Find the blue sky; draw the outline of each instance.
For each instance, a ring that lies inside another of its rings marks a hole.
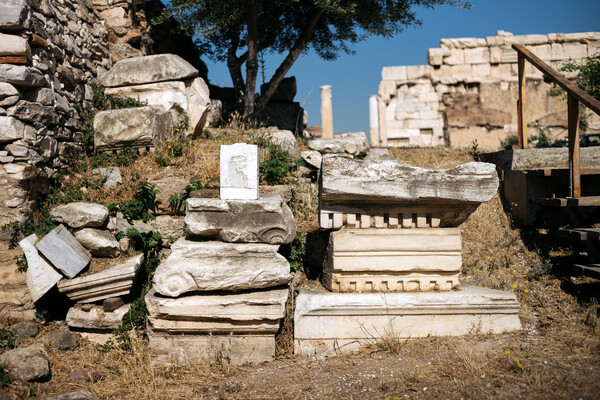
[[[296,99],[309,113],[309,125],[320,125],[320,85],[332,85],[332,94],[334,130],[341,132],[363,131],[368,132],[368,96],[377,93],[382,67],[386,66],[427,64],[427,48],[439,47],[440,39],[445,38],[494,36],[497,30],[511,31],[514,35],[600,31],[600,0],[471,0],[472,6],[470,10],[462,10],[449,7],[442,7],[431,10],[419,9],[417,14],[423,23],[420,27],[407,27],[403,33],[391,39],[371,37],[355,46],[355,55],[340,54],[336,61],[324,61],[312,52],[301,56],[287,75],[297,77],[298,89]],[[226,64],[216,64],[207,59],[203,59],[208,65],[210,82],[222,86],[232,86]],[[267,81],[272,76],[282,57],[266,54],[265,59]],[[262,83],[260,71],[258,84]]]

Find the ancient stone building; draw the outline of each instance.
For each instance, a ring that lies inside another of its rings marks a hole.
[[[428,65],[384,67],[378,93],[378,127],[371,135],[371,145],[384,147],[396,146],[449,145],[459,147],[471,146],[476,139],[479,149],[497,149],[506,138],[517,133],[516,103],[518,96],[517,52],[511,48],[511,44],[518,43],[524,45],[540,58],[555,68],[568,59],[578,60],[600,52],[600,32],[564,34],[532,35],[514,36],[509,32],[498,31],[497,35],[485,38],[442,39],[439,47],[428,50]],[[536,134],[539,128],[547,129],[553,138],[566,135],[567,117],[566,100],[561,97],[549,97],[548,90],[553,86],[544,82],[541,72],[526,62],[527,96],[527,117],[530,135]]]

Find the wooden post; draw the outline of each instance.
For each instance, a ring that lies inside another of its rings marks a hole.
[[[573,95],[569,94],[568,97],[568,136],[569,154],[570,188],[570,194],[572,198],[577,198],[581,197],[580,163],[579,123],[579,101]]]
[[[519,94],[519,99],[517,105],[517,109],[518,113],[517,117],[518,123],[518,143],[520,148],[524,149],[528,147],[528,133],[527,129],[526,106],[526,89],[525,66],[525,59],[519,52],[518,57],[518,72]]]

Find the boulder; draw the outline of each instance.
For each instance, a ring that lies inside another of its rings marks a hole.
[[[188,107],[186,111],[188,116],[188,134],[196,137],[200,135],[205,127],[208,126],[210,113],[212,108],[212,104],[208,86],[202,78],[198,77],[194,79],[185,81],[185,94],[187,98]]]
[[[122,183],[122,178],[121,173],[119,167],[109,167],[107,168],[97,168],[92,171],[92,176],[95,178],[105,178],[105,182],[103,183],[103,187],[109,189],[115,188]]]
[[[81,277],[61,281],[57,289],[71,300],[80,303],[90,303],[118,296],[124,296],[130,293],[137,275],[143,262],[144,258],[143,253],[130,259],[126,262],[109,268],[100,272]]]
[[[153,286],[156,291],[164,296],[175,297],[190,291],[235,290],[254,289],[272,287],[287,284],[291,279],[289,263],[284,257],[277,253],[278,246],[265,244],[235,244],[219,242],[194,242],[181,238],[171,246],[172,252],[166,260],[159,265],[153,278]]]
[[[39,339],[48,346],[55,349],[60,350],[74,350],[77,346],[77,340],[69,330],[68,328],[64,327],[57,332],[52,333],[45,336]]]
[[[173,110],[177,115],[181,115],[188,110],[188,103],[186,95],[186,86],[184,82],[180,81],[171,81],[129,86],[124,86],[105,89],[105,94],[110,95],[129,97],[136,98],[150,106],[154,106],[165,111]]]
[[[79,305],[69,308],[65,321],[69,327],[81,329],[102,330],[111,330],[117,328],[121,325],[124,316],[129,310],[131,304],[125,304],[120,307],[110,312],[105,311],[102,306],[94,305],[89,310],[85,310]]]
[[[15,31],[24,29],[29,16],[29,8],[25,1],[26,0],[2,0],[2,11],[0,14],[0,30]]]
[[[27,273],[27,286],[33,301],[35,302],[56,285],[63,277],[60,273],[55,270],[44,258],[40,256],[35,246],[37,239],[36,235],[32,234],[19,242],[27,261],[28,266]]]
[[[96,149],[103,150],[117,149],[129,146],[134,147],[151,147],[159,146],[168,136],[171,132],[173,127],[173,118],[170,113],[150,106],[103,111],[96,114],[94,118],[94,145]]]
[[[148,56],[123,59],[114,65],[101,79],[103,86],[108,87],[126,86],[177,80],[181,80],[198,76],[199,72],[189,63],[179,56],[174,54],[160,54]]]
[[[0,143],[10,142],[15,140],[22,139],[24,135],[25,126],[22,122],[15,118],[10,116],[0,116]]]
[[[90,228],[85,228],[75,233],[75,238],[95,257],[105,257],[114,258],[120,256],[120,249],[119,244],[114,235],[105,230]]]
[[[191,198],[186,201],[185,229],[192,236],[198,236],[210,239],[216,239],[228,242],[253,243],[286,244],[291,242],[295,235],[295,224],[292,212],[279,195],[264,195],[255,200],[230,200]]]
[[[9,370],[11,374],[17,378],[27,382],[47,379],[50,375],[50,367],[48,357],[45,351],[37,345],[26,347],[13,349],[1,354],[0,355],[0,363],[6,366]]]
[[[50,215],[53,221],[66,224],[73,228],[91,228],[103,226],[108,216],[108,208],[100,204],[80,202],[77,202],[55,207],[50,211]]]
[[[29,45],[26,39],[22,37],[15,35],[11,35],[0,33],[0,56],[25,56],[29,60],[31,60],[31,50]]]
[[[89,253],[62,224],[47,234],[36,246],[39,251],[51,264],[65,275],[70,278],[74,277],[89,264],[91,258]]]
[[[258,132],[264,136],[264,138],[269,140],[273,143],[279,146],[282,150],[286,152],[293,158],[300,158],[300,150],[296,138],[292,132],[288,130],[281,130],[276,127],[269,127],[267,128],[261,128]]]
[[[126,304],[125,303],[121,297],[111,297],[103,300],[102,307],[105,312],[112,312]]]
[[[23,321],[11,326],[11,329],[15,331],[19,339],[27,339],[35,337],[39,333],[40,329],[39,324],[33,321]]]
[[[366,155],[369,147],[369,142],[364,132],[356,132],[354,133],[347,133],[339,135],[336,135],[332,138],[323,138],[310,140],[307,145],[311,150],[315,150],[321,153],[330,153],[343,154],[343,153],[355,156]]]
[[[47,82],[46,79],[38,68],[20,65],[4,64],[0,64],[0,82],[7,82],[17,86],[36,87],[45,86]]]

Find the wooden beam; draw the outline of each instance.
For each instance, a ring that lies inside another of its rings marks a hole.
[[[576,198],[581,197],[580,163],[579,124],[579,101],[570,92],[568,95],[568,132],[570,183],[570,187],[571,197]]]
[[[27,57],[25,56],[0,56],[0,64],[16,64],[27,65],[29,62]]]
[[[525,59],[520,53],[518,56],[518,71],[519,93],[519,97],[517,105],[517,109],[518,115],[517,114],[518,126],[518,143],[520,148],[524,149],[528,147],[528,133],[527,129],[526,106],[526,88],[525,65]]]
[[[32,33],[30,39],[30,41],[31,45],[38,46],[46,48],[48,47],[47,41],[38,35],[34,33]]]
[[[520,60],[521,55],[542,72],[545,76],[568,92],[580,102],[585,105],[597,114],[600,115],[600,102],[581,89],[543,61],[525,47],[525,46],[518,44],[513,44],[512,48],[517,51]]]

